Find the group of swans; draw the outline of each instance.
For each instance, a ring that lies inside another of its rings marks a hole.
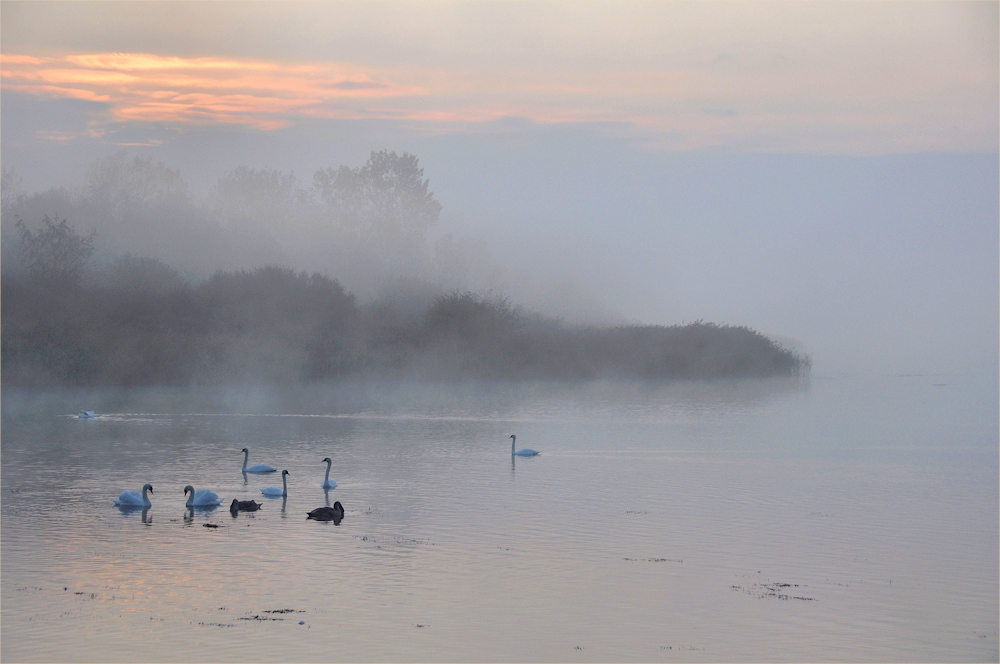
[[[127,490],[122,492],[118,498],[114,500],[114,504],[120,507],[137,507],[148,508],[152,506],[148,495],[153,493],[153,485],[146,483],[140,491]],[[208,489],[197,490],[190,484],[184,488],[184,495],[189,495],[185,504],[187,508],[202,507],[215,507],[223,502],[216,493]],[[343,517],[343,508],[338,500],[333,507],[322,507],[308,513],[308,518],[320,520],[333,520],[339,522]],[[248,467],[249,452],[247,448],[243,448],[244,459],[242,473],[262,474],[276,472],[276,468],[263,464],[258,464]],[[263,495],[269,497],[287,497],[287,476],[291,473],[287,470],[282,470],[282,487],[267,487],[260,490]],[[234,498],[229,510],[234,514],[240,511],[257,511],[261,505],[252,500],[244,502]],[[329,478],[333,459],[326,457],[321,461],[327,464],[325,477],[320,486],[325,490],[336,488],[337,483]]]
[[[121,507],[140,507],[147,508],[152,506],[148,494],[154,493],[153,486],[147,482],[140,491],[125,490],[114,501],[115,505]],[[187,508],[198,507],[212,507],[220,505],[222,501],[216,493],[207,489],[195,490],[192,485],[187,485],[184,489],[184,495],[191,494],[185,504]]]
[[[114,501],[115,505],[122,507],[140,507],[147,508],[151,506],[148,494],[153,493],[153,485],[146,483],[140,491],[125,490]],[[216,493],[208,489],[195,490],[191,484],[184,487],[184,495],[190,494],[185,505],[189,508],[200,507],[214,507],[220,505],[222,501]],[[344,510],[340,502],[336,501],[333,507],[320,507],[308,513],[310,519],[339,521],[343,516]],[[242,473],[262,474],[276,472],[275,468],[262,463],[247,467],[249,453],[248,448],[241,448],[244,458]],[[269,497],[287,497],[287,482],[288,470],[282,470],[282,487],[267,487],[260,490],[263,495]],[[234,513],[241,511],[256,511],[261,505],[253,501],[240,501],[235,498],[229,509]],[[511,434],[511,456],[528,457],[538,456],[540,452],[526,448],[515,451],[516,435]],[[325,477],[320,486],[324,489],[333,489],[338,484],[329,477],[332,466],[331,457],[326,457],[321,461],[327,464]]]

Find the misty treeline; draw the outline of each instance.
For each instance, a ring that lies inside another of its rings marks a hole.
[[[503,379],[673,378],[792,375],[807,372],[809,362],[748,328],[698,323],[681,326],[579,327],[527,311],[491,291],[447,290],[447,279],[413,278],[420,270],[392,272],[393,261],[424,261],[424,269],[435,266],[420,249],[441,210],[415,157],[381,151],[361,167],[318,170],[311,189],[299,188],[292,175],[240,168],[216,182],[208,201],[196,207],[178,173],[142,157],[129,161],[121,153],[94,165],[84,188],[25,194],[12,171],[3,171],[2,381],[6,385],[129,385],[316,381],[348,376]],[[383,278],[379,295],[362,301],[322,271],[299,271],[274,264],[253,265],[254,237],[266,244],[268,225],[284,228],[302,219],[292,212],[318,206],[329,219],[328,234],[316,242],[373,279]],[[134,225],[178,251],[219,258],[224,267],[205,277],[200,269],[182,270],[158,256],[121,250],[130,245],[107,240],[107,235]],[[213,213],[221,221],[201,224]],[[69,213],[96,224],[80,224]],[[227,267],[235,262],[255,267]]]
[[[66,219],[84,235],[96,230],[98,240],[93,257],[94,264],[105,266],[126,253],[160,260],[194,283],[206,279],[218,270],[250,269],[271,265],[287,265],[299,270],[335,275],[344,287],[362,298],[377,297],[407,281],[419,290],[432,283],[444,290],[502,288],[501,269],[482,242],[466,235],[443,234],[432,241],[428,232],[439,220],[442,207],[430,190],[416,155],[376,152],[360,167],[319,168],[307,182],[283,171],[238,167],[223,174],[199,200],[192,194],[180,172],[148,157],[131,157],[122,151],[91,164],[81,185],[27,193],[16,171],[4,167],[2,185],[2,262],[5,273],[24,272],[15,224],[19,218],[36,229],[44,217]]]

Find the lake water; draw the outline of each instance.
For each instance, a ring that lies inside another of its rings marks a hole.
[[[996,376],[912,376],[838,379],[815,377],[808,381],[481,384],[349,383],[307,388],[102,391],[3,390],[2,431],[2,585],[0,657],[5,661],[665,661],[998,661],[998,541],[998,388]],[[241,447],[250,447],[250,461],[290,470],[287,499],[264,499],[258,489],[281,483],[280,475],[243,476]],[[182,491],[186,484],[214,489],[226,503],[216,510],[187,512]],[[148,482],[155,486],[150,510],[121,511],[111,499]],[[307,520],[306,511],[339,500],[347,510],[340,524]],[[233,498],[262,500],[262,510],[232,517],[226,507]],[[508,435],[543,454],[511,461]],[[332,458],[337,489],[322,491],[326,455]],[[80,408],[97,410],[96,419],[78,420]]]

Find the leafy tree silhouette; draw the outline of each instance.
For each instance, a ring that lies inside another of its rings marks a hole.
[[[43,227],[36,232],[32,232],[21,218],[15,223],[19,234],[22,261],[31,277],[51,283],[66,285],[77,285],[95,249],[96,230],[87,235],[82,237],[65,219],[51,219],[46,215],[43,220]]]

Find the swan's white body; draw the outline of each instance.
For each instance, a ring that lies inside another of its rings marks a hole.
[[[512,445],[511,452],[512,456],[521,456],[523,457],[536,456],[540,454],[539,452],[531,449],[526,448],[519,450],[515,451],[516,435],[511,435],[510,437],[512,440]]]
[[[329,478],[330,472],[332,465],[332,459],[328,457],[323,459],[323,462],[327,463],[327,468],[324,482],[321,484],[321,488],[329,489],[336,488],[337,483]]]
[[[277,469],[264,464],[258,464],[253,466],[247,467],[249,453],[247,447],[241,450],[245,456],[242,471],[244,473],[267,473],[276,472]]]
[[[92,418],[97,416],[95,412],[91,411],[81,410],[78,414],[78,418],[83,419]]]
[[[201,507],[218,506],[222,502],[218,495],[213,491],[207,489],[203,489],[196,491],[190,484],[184,488],[184,494],[192,494],[187,498],[186,507]]]
[[[261,489],[261,493],[266,496],[273,497],[278,497],[287,496],[287,475],[290,473],[286,470],[282,470],[283,488],[271,487]]]
[[[115,505],[125,507],[142,507],[147,508],[152,505],[147,495],[147,491],[152,494],[153,488],[151,484],[147,483],[142,488],[141,492],[130,490],[123,491],[118,498],[113,500]]]

